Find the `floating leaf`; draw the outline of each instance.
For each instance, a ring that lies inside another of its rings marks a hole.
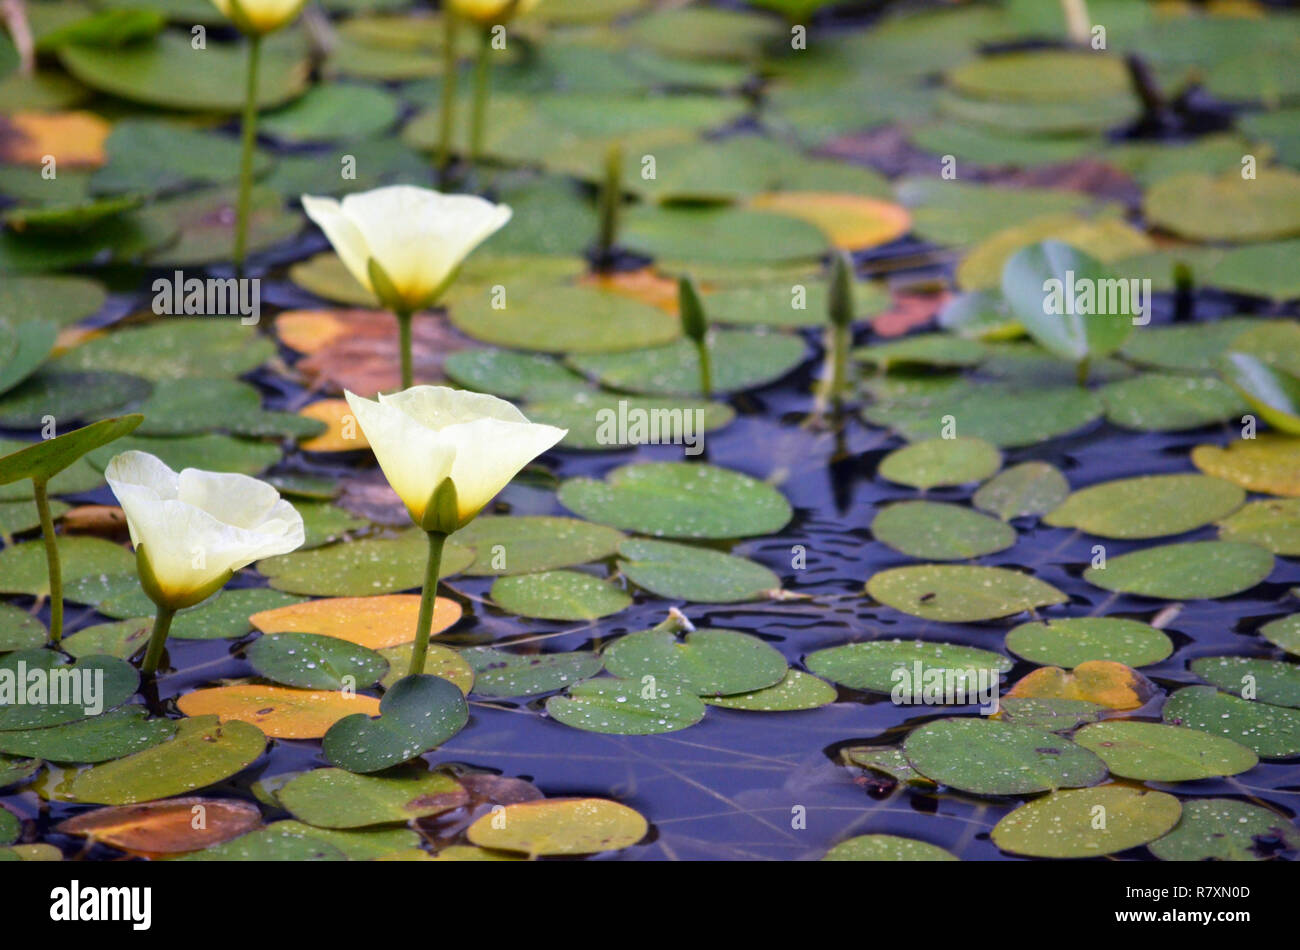
[[[1151,852],[1163,861],[1244,861],[1261,860],[1271,856],[1272,848],[1279,847],[1293,850],[1300,847],[1300,836],[1290,820],[1266,808],[1230,799],[1209,798],[1186,801],[1179,824],[1170,833],[1149,845]]]
[[[35,429],[42,427],[47,416],[69,421],[94,419],[118,411],[124,406],[147,396],[151,388],[146,381],[133,376],[109,372],[61,372],[52,368],[55,364],[48,364],[0,397],[0,423],[9,428]]]
[[[337,768],[314,769],[296,776],[279,789],[277,796],[282,805],[301,821],[320,828],[351,829],[383,824],[405,822],[451,810],[466,803],[468,796],[464,789],[448,774],[412,765],[381,776],[359,775]]]
[[[104,808],[80,814],[61,822],[54,829],[61,833],[83,837],[132,853],[150,855],[173,854],[200,850],[247,833],[261,824],[261,814],[254,804],[228,799],[184,797],[160,802]]]
[[[1230,387],[1211,377],[1149,373],[1108,384],[1099,391],[1109,421],[1123,428],[1139,431],[1181,431],[1200,428],[1237,417],[1246,410],[1246,405]]]
[[[919,565],[889,569],[875,574],[866,584],[867,593],[881,603],[917,617],[948,622],[972,622],[1011,616],[1023,611],[1066,602],[1067,596],[1051,585],[1027,574],[1003,568],[961,565]]]
[[[710,465],[666,462],[633,464],[611,471],[604,482],[587,478],[573,478],[561,483],[558,495],[560,502],[586,519],[659,537],[682,538],[738,538],[772,533],[783,527],[793,514],[789,504],[777,489],[741,473]]]
[[[1102,589],[1172,600],[1211,599],[1229,596],[1251,588],[1268,577],[1273,567],[1273,554],[1255,545],[1238,542],[1215,541],[1173,544],[1144,549],[1110,559],[1104,568],[1091,567],[1084,572],[1084,579]]]
[[[978,365],[986,355],[985,348],[977,341],[941,333],[930,333],[908,336],[901,339],[854,349],[851,354],[857,361],[871,364],[885,371],[908,366],[921,366],[943,368],[960,368]]]
[[[348,687],[354,689],[369,687],[383,678],[388,671],[388,663],[374,651],[334,637],[311,634],[289,633],[263,636],[254,642],[247,652],[247,659],[259,674],[277,683],[307,689],[338,690]]]
[[[1100,400],[1090,392],[1076,386],[1036,387],[984,382],[953,386],[938,398],[913,401],[901,400],[869,405],[862,410],[863,417],[872,424],[889,427],[911,442],[940,439],[955,420],[956,430],[965,436],[983,439],[999,447],[1008,448],[1032,445],[1070,433],[1099,418],[1103,410]],[[1034,413],[1022,412],[1025,405],[1035,406]]]
[[[247,767],[263,753],[267,742],[263,732],[241,720],[220,724],[214,715],[180,721],[174,739],[122,758],[95,766],[72,777],[66,791],[73,801],[120,805],[156,800],[194,791],[221,781]]]
[[[1053,698],[1034,698],[1007,696],[1001,700],[998,715],[1000,721],[1013,725],[1021,725],[1052,732],[1067,732],[1086,722],[1096,721],[1106,708],[1095,703],[1080,700]]]
[[[1261,168],[1255,177],[1246,180],[1236,169],[1219,176],[1193,173],[1168,177],[1155,184],[1144,193],[1143,214],[1150,224],[1189,239],[1199,241],[1251,242],[1289,237],[1300,232],[1300,175],[1285,168]]]
[[[842,842],[833,847],[822,859],[828,861],[958,861],[957,857],[944,849],[920,840],[884,834],[860,835]]]
[[[264,685],[233,685],[203,688],[177,698],[177,706],[184,715],[192,717],[218,716],[225,725],[237,720],[257,726],[267,737],[286,739],[315,739],[323,737],[335,722],[356,713],[371,715],[379,712],[379,701],[369,696],[324,690],[306,690]]]
[[[1259,634],[1291,654],[1300,655],[1300,612],[1269,622],[1259,629]]]
[[[711,696],[704,699],[707,705],[749,711],[780,712],[809,710],[831,704],[837,700],[837,691],[833,686],[814,676],[797,670],[789,669],[781,681],[765,688],[722,696]]]
[[[139,679],[135,669],[120,659],[103,655],[82,657],[69,664],[62,655],[51,650],[40,649],[11,653],[0,659],[0,669],[9,674],[1,678],[0,731],[54,727],[99,715],[124,704],[135,694]],[[28,682],[31,672],[38,669],[46,671],[47,675],[34,682]]]
[[[755,195],[748,205],[759,210],[781,213],[806,222],[822,231],[834,247],[850,251],[871,248],[887,244],[901,238],[911,230],[911,217],[907,209],[895,203],[854,194],[791,190]]]
[[[18,607],[8,604],[0,604],[0,652],[38,648],[44,645],[48,638],[48,631],[39,619]]]
[[[42,762],[38,759],[23,759],[0,755],[0,788],[24,783],[41,768]]]
[[[478,647],[463,651],[462,655],[472,668],[473,691],[478,695],[506,698],[534,696],[559,690],[596,675],[604,667],[603,658],[598,654],[590,652],[550,653],[510,653],[489,647]]]
[[[889,481],[925,490],[934,487],[963,484],[987,479],[1001,467],[1002,456],[995,446],[979,438],[939,438],[920,441],[891,452],[879,463],[878,474]]]
[[[820,258],[827,250],[828,240],[820,228],[785,214],[729,207],[660,206],[643,208],[630,216],[620,242],[629,250],[667,262],[687,261],[693,265],[716,263],[774,264]]]
[[[1179,820],[1181,809],[1178,799],[1166,793],[1114,784],[1090,788],[1053,792],[1019,807],[1003,818],[993,829],[992,840],[1002,850],[1031,857],[1083,858],[1115,853],[1142,845],[1161,837],[1173,828]],[[1099,807],[1104,809],[1105,822],[1099,827],[1096,819]]]
[[[480,516],[455,534],[455,542],[475,552],[477,557],[463,572],[470,575],[505,575],[547,571],[603,559],[614,554],[624,535],[617,530],[571,518],[538,516]]]
[[[1181,534],[1226,516],[1243,504],[1246,495],[1240,488],[1220,479],[1194,474],[1172,474],[1136,477],[1107,482],[1077,491],[1044,518],[1046,524],[1061,527],[1071,527],[1106,538],[1139,539]]]
[[[278,590],[315,596],[363,597],[418,588],[423,584],[428,545],[422,531],[410,530],[394,538],[367,538],[260,560],[256,565],[257,570],[268,577],[271,586]],[[474,553],[451,541],[444,548],[439,577],[443,578],[459,573],[473,561]],[[292,632],[320,632],[300,630]],[[361,644],[374,647],[373,643]]]
[[[574,571],[557,570],[538,573],[501,577],[492,585],[491,598],[503,609],[522,616],[553,620],[592,620],[621,611],[631,604],[632,598],[619,587],[591,575]]]
[[[730,603],[756,599],[780,587],[780,579],[766,567],[744,558],[683,544],[642,539],[625,539],[619,546],[619,570],[634,583],[661,597],[701,603]]]
[[[846,644],[813,652],[805,658],[805,664],[813,673],[849,688],[890,694],[899,689],[903,698],[920,702],[926,682],[936,681],[951,685],[971,702],[978,702],[981,675],[991,674],[995,686],[998,674],[1011,670],[1012,662],[1000,654],[955,644],[895,639]],[[919,665],[920,679],[913,681]]]
[[[1106,766],[1095,754],[1062,737],[1030,728],[986,719],[947,719],[929,723],[909,733],[903,745],[903,751],[910,764],[922,774],[938,783],[979,795],[1019,795],[1062,788],[1094,785],[1106,778]]]
[[[1210,686],[1190,686],[1175,691],[1165,703],[1162,714],[1166,722],[1199,730],[1215,736],[1223,736],[1251,749],[1262,758],[1289,758],[1300,753],[1300,713],[1292,709],[1246,700],[1221,692]]]
[[[327,598],[301,602],[253,614],[247,622],[265,634],[296,632],[314,634],[341,639],[372,650],[378,650],[414,641],[421,597],[413,594],[366,597]],[[443,632],[458,622],[462,614],[461,606],[450,598],[438,597],[435,603],[431,629],[433,634]]]
[[[689,451],[703,444],[704,433],[724,427],[735,419],[735,410],[723,403],[679,397],[642,397],[623,394],[581,392],[567,399],[532,403],[527,407],[529,420],[569,430],[560,445],[568,448],[613,451],[633,445],[680,441]]]
[[[1136,667],[1158,663],[1173,653],[1173,643],[1162,631],[1141,622],[1119,618],[1101,617],[1069,618],[1022,624],[1007,633],[1006,646],[1008,650],[1036,664],[1073,668],[1088,661],[1105,660]]]
[[[0,752],[60,762],[95,763],[116,759],[145,749],[171,739],[178,728],[174,720],[148,718],[145,710],[137,706],[123,706],[92,717],[59,725],[0,732]]]
[[[1253,354],[1228,352],[1220,364],[1222,374],[1227,381],[1271,427],[1292,435],[1300,435],[1300,377],[1268,364]]]
[[[1250,502],[1219,523],[1219,536],[1221,540],[1254,543],[1278,555],[1289,556],[1300,556],[1300,499],[1287,499]]]
[[[640,681],[598,678],[574,685],[564,694],[550,697],[544,705],[549,716],[566,725],[587,731],[617,735],[651,735],[672,732],[689,727],[704,717],[706,707],[694,693],[673,682],[644,683]]]
[[[979,557],[1012,547],[1016,540],[1016,532],[1005,523],[958,505],[921,501],[892,503],[879,511],[871,526],[873,536],[882,543],[908,556],[931,560],[960,560]]]
[[[648,832],[648,824],[639,813],[617,802],[591,798],[574,798],[515,803],[482,817],[467,829],[468,839],[477,846],[524,853],[530,856],[588,854],[624,849],[638,843]]]
[[[142,326],[127,326],[81,344],[61,356],[57,365],[66,370],[111,371],[155,381],[201,377],[230,379],[256,369],[274,355],[274,343],[255,328],[233,320],[211,319],[201,320],[182,317],[161,320]]]
[[[999,473],[979,488],[972,497],[972,503],[977,508],[995,515],[1006,521],[1019,517],[1043,515],[1057,507],[1069,495],[1069,485],[1062,473],[1047,462],[1029,461],[1013,466]]]
[[[475,681],[474,671],[459,651],[432,642],[428,647],[424,668],[418,672],[439,677],[457,685],[463,693],[468,694]],[[410,671],[414,642],[397,646],[380,649],[379,653],[389,664],[388,672],[380,683],[383,688],[389,689]]]
[[[845,748],[841,754],[846,764],[855,765],[889,777],[895,782],[930,789],[936,788],[935,783],[918,772],[907,759],[900,748],[892,746],[861,746]]]
[[[1196,675],[1225,691],[1268,704],[1300,708],[1300,666],[1281,661],[1234,656],[1200,657],[1189,664],[1190,668]]]
[[[402,763],[447,741],[464,727],[468,720],[468,708],[461,690],[455,684],[435,676],[417,674],[400,679],[386,691],[375,716],[365,712],[350,716],[333,724],[323,738],[322,751],[331,763],[354,772],[370,773]]]
[[[281,459],[282,451],[278,445],[218,434],[206,433],[201,435],[178,437],[155,437],[129,436],[112,445],[91,452],[87,457],[91,464],[102,471],[116,454],[128,451],[141,451],[156,455],[172,469],[199,468],[210,471],[233,472],[249,475],[257,475]]]
[[[293,862],[346,860],[347,856],[342,850],[315,836],[274,826],[256,830],[229,841],[177,858],[182,861],[276,861]]]
[[[1194,729],[1156,723],[1121,720],[1113,720],[1085,725],[1075,735],[1076,741],[1102,758],[1112,773],[1118,776],[1147,781],[1176,782],[1236,774],[1253,768],[1258,762],[1256,754],[1244,745]]]
[[[152,622],[147,616],[129,620],[90,626],[62,639],[60,645],[62,650],[74,657],[90,656],[100,654],[127,660],[146,647],[152,631]]]
[[[647,676],[679,684],[700,696],[711,696],[750,692],[775,685],[783,679],[788,667],[780,653],[757,637],[732,630],[719,629],[695,630],[679,639],[672,630],[658,628],[627,634],[604,649],[605,666],[614,675],[628,681],[641,681]]]
[[[1266,433],[1254,439],[1245,439],[1231,443],[1226,449],[1213,445],[1199,445],[1190,453],[1193,464],[1204,472],[1231,482],[1251,491],[1280,495],[1300,497],[1300,439]]]
[[[552,400],[590,390],[587,382],[551,357],[502,349],[481,348],[461,350],[447,355],[443,369],[451,379],[468,389],[488,393],[509,399]]]
[[[1100,705],[1112,709],[1135,709],[1141,706],[1157,691],[1155,685],[1139,673],[1121,663],[1108,660],[1086,660],[1077,664],[1071,673],[1057,667],[1045,667],[1035,670],[1018,681],[1006,694],[1006,698],[1061,699],[1083,701]]]

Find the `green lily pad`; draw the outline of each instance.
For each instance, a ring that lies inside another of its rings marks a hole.
[[[450,313],[452,323],[469,336],[490,344],[551,353],[596,353],[639,349],[669,342],[680,334],[677,319],[660,309],[631,298],[582,286],[554,285],[531,286],[511,294],[506,283],[506,307],[494,308],[490,291],[457,301]]]
[[[1139,327],[1125,342],[1119,353],[1124,357],[1155,369],[1193,372],[1211,372],[1217,367],[1220,357],[1242,333],[1260,324],[1259,319],[1248,317],[1228,317],[1217,321],[1180,325]]]
[[[668,462],[632,464],[611,471],[604,482],[588,478],[573,478],[562,483],[557,494],[561,504],[588,520],[658,537],[712,539],[749,537],[777,532],[791,519],[793,509],[778,490],[745,474],[706,464]]]
[[[114,657],[99,655],[80,658],[69,664],[63,656],[51,650],[38,649],[11,653],[0,659],[0,667],[6,671],[10,696],[15,688],[21,688],[23,672],[39,668],[49,672],[39,684],[26,684],[25,701],[19,704],[11,697],[0,709],[0,730],[30,729],[57,726],[96,716],[122,705],[134,695],[139,679],[133,667]],[[92,676],[94,681],[94,693],[86,684]]]
[[[447,741],[468,723],[468,706],[459,687],[441,677],[417,674],[405,677],[386,690],[380,702],[379,715],[373,718],[362,713],[347,716],[330,727],[322,741],[322,752],[331,763],[352,772],[371,773],[400,764]]]
[[[1097,720],[1106,707],[1088,701],[1057,698],[1008,697],[1000,699],[1000,720],[1010,725],[1020,725],[1051,732],[1069,732],[1084,723]]]
[[[1028,388],[1013,384],[983,383],[977,385],[965,383],[932,400],[903,400],[869,405],[862,410],[863,417],[871,424],[888,427],[912,442],[940,439],[953,421],[960,436],[982,439],[1003,448],[1034,445],[1075,431],[1100,417],[1103,409],[1100,399],[1080,387]],[[1025,405],[1035,406],[1034,412],[1026,414],[1022,410]]]
[[[747,711],[782,712],[810,710],[834,703],[838,697],[835,687],[812,675],[789,668],[782,680],[774,685],[755,690],[721,696],[712,696],[703,698],[707,705]]]
[[[724,427],[735,419],[735,410],[725,403],[678,397],[645,397],[611,393],[583,391],[565,398],[532,403],[527,406],[527,415],[532,422],[552,425],[569,430],[560,445],[567,448],[594,450],[618,450],[634,445],[660,441],[681,441],[689,451],[703,444],[704,433]]]
[[[0,788],[21,784],[25,782],[41,768],[42,761],[38,759],[25,759],[0,755]]]
[[[938,783],[979,795],[1020,795],[1063,788],[1095,785],[1106,777],[1107,767],[1095,754],[1062,737],[1023,726],[1010,725],[987,719],[947,719],[929,723],[909,733],[903,745],[903,752],[912,766],[925,776]]]
[[[1300,613],[1269,622],[1260,628],[1259,633],[1268,640],[1291,654],[1300,655]]]
[[[619,546],[619,570],[635,584],[661,597],[700,603],[731,603],[762,598],[765,594],[780,588],[780,579],[770,570],[754,561],[716,551],[683,544],[635,538],[623,540]]]
[[[380,681],[388,671],[388,662],[374,651],[338,638],[312,634],[286,633],[262,636],[253,643],[247,653],[247,659],[257,672],[268,679],[281,684],[308,689],[340,690],[345,688],[362,689]]]
[[[1190,542],[1152,547],[1109,559],[1104,568],[1089,567],[1084,574],[1084,579],[1103,589],[1169,600],[1212,599],[1229,596],[1247,590],[1267,578],[1273,567],[1273,554],[1253,544],[1238,542],[1215,541],[1211,542]]]
[[[107,163],[95,171],[91,179],[91,189],[97,193],[155,193],[172,192],[191,184],[227,184],[237,181],[241,151],[239,140],[210,129],[195,128],[183,122],[156,119],[126,118],[115,123],[104,144]],[[261,178],[273,164],[271,157],[259,150],[254,155],[254,175]]]
[[[0,502],[0,539],[10,542],[13,536],[40,527],[40,515],[34,501],[14,501],[12,502]],[[69,506],[57,500],[49,502],[51,518],[56,522],[69,510]]]
[[[891,746],[860,746],[845,748],[841,754],[846,764],[860,767],[891,778],[894,782],[929,789],[936,788],[935,783],[918,772],[909,762],[899,747]]]
[[[1084,662],[1098,660],[1118,662],[1130,667],[1137,667],[1158,663],[1173,654],[1173,643],[1162,631],[1141,622],[1119,618],[1101,617],[1082,617],[1021,624],[1006,634],[1006,646],[1008,650],[1036,664],[1070,669]]]
[[[16,606],[7,604],[0,604],[0,652],[38,648],[44,645],[48,638],[48,632],[44,624],[36,617]]]
[[[929,333],[909,336],[902,339],[854,349],[851,353],[854,359],[887,371],[901,367],[918,366],[941,368],[960,368],[978,365],[986,355],[985,348],[976,340],[939,333]]]
[[[834,846],[822,859],[826,861],[899,861],[903,862],[926,861],[954,861],[961,860],[947,850],[920,840],[884,834],[870,834],[851,838]]]
[[[489,647],[479,647],[462,651],[462,655],[474,670],[473,689],[475,694],[500,698],[508,698],[534,696],[562,689],[596,675],[603,667],[603,659],[599,654],[583,651],[564,653],[510,653]]]
[[[1010,187],[924,177],[912,177],[903,180],[895,187],[900,200],[913,209],[913,232],[923,239],[939,244],[960,246],[979,242],[1006,228],[1028,219],[1045,215],[1085,211],[1096,202],[1088,196],[1062,189]]]
[[[1150,843],[1149,848],[1158,859],[1168,861],[1245,861],[1262,860],[1272,855],[1268,844],[1292,850],[1300,847],[1300,836],[1291,820],[1263,807],[1230,799],[1209,798],[1189,801],[1184,804],[1182,816],[1175,829],[1159,840]]]
[[[952,675],[954,686],[965,691],[974,702],[979,671],[1008,672],[1013,664],[1009,659],[997,653],[954,644],[898,639],[854,643],[820,650],[806,656],[805,664],[813,673],[849,688],[889,694],[897,688],[902,689],[906,698],[919,699],[924,683],[912,683],[910,693],[906,684],[912,677],[917,663],[921,664],[922,678]],[[901,684],[899,670],[907,675]]]
[[[227,260],[233,249],[237,201],[236,193],[232,188],[215,187],[155,201],[138,214],[148,224],[178,232],[178,239],[150,256],[150,263],[156,266],[179,267]],[[286,210],[281,195],[269,188],[255,185],[250,193],[247,241],[247,250],[251,253],[262,251],[294,236],[302,227],[302,218],[295,212]]]
[[[1016,531],[1001,521],[957,505],[924,501],[892,503],[879,511],[871,526],[873,536],[882,543],[908,556],[930,560],[960,560],[979,557],[1012,547],[1016,540]]]
[[[129,436],[111,445],[93,451],[86,457],[92,465],[102,471],[116,454],[132,450],[145,452],[155,455],[176,471],[189,468],[257,475],[281,459],[282,451],[278,445],[218,434],[206,433],[201,435],[174,437],[159,437]]]
[[[135,574],[135,557],[126,549],[103,539],[81,536],[59,536],[57,543],[66,598],[83,603],[74,596],[77,582],[108,576]],[[0,593],[22,594],[47,597],[50,593],[46,555],[43,542],[29,541],[0,550]]]
[[[590,390],[589,384],[553,358],[537,354],[487,348],[461,350],[447,355],[442,368],[448,377],[465,388],[506,398],[533,401],[557,400]]]
[[[215,715],[180,720],[174,738],[119,759],[94,766],[71,777],[65,792],[73,801],[120,805],[154,800],[195,791],[221,781],[243,770],[263,753],[267,739],[257,727],[235,720],[220,724]]]
[[[57,326],[51,321],[30,318],[15,325],[0,317],[0,393],[8,391],[28,377],[46,360],[53,348],[58,331]]]
[[[554,570],[536,573],[500,577],[491,588],[491,598],[502,609],[521,616],[553,620],[592,620],[621,611],[631,604],[632,598],[617,586],[588,574],[566,570]]]
[[[1175,782],[1238,774],[1252,768],[1259,762],[1256,753],[1241,744],[1194,729],[1157,723],[1122,720],[1114,720],[1086,725],[1075,734],[1075,740],[1101,757],[1116,776],[1148,781]]]
[[[265,588],[225,589],[201,604],[177,612],[168,636],[179,639],[233,639],[245,636],[253,629],[248,618],[254,613],[302,602],[302,598]],[[127,593],[108,598],[97,605],[97,610],[109,616],[146,618],[155,611],[152,603],[136,583]]]
[[[979,488],[972,497],[973,506],[1007,521],[1020,517],[1043,515],[1057,507],[1069,495],[1069,485],[1063,474],[1057,468],[1046,462],[1028,461],[1011,467],[999,473]]]
[[[22,831],[22,821],[15,814],[0,805],[0,844],[10,844],[18,839]]]
[[[547,516],[481,516],[453,535],[456,543],[475,552],[475,559],[463,572],[473,576],[523,574],[557,569],[604,559],[614,554],[625,535],[614,529],[570,518]],[[529,417],[538,422],[534,413]]]
[[[337,849],[349,860],[370,860],[417,848],[421,840],[419,833],[408,828],[384,828],[376,827],[349,830],[318,828],[291,819],[272,823],[264,830],[279,835],[297,835],[318,841]]]
[[[1105,405],[1107,419],[1119,427],[1138,431],[1182,431],[1199,428],[1239,417],[1248,408],[1233,389],[1215,378],[1150,373],[1111,383],[1102,388],[1098,394]]]
[[[49,482],[55,476],[69,468],[88,452],[128,434],[144,420],[139,414],[104,420],[54,438],[27,445],[0,458],[0,485],[25,478]]]
[[[1182,810],[1178,799],[1166,793],[1114,784],[1091,788],[1057,791],[1020,806],[998,822],[992,833],[992,840],[1002,851],[1035,857],[1066,858],[1094,857],[1118,852],[1145,844],[1163,836],[1177,824]]]
[[[147,396],[151,388],[147,381],[133,376],[112,372],[61,372],[50,368],[56,364],[49,364],[0,397],[0,426],[22,429],[37,429],[50,417],[63,422],[93,419],[107,415]]]
[[[930,620],[949,622],[975,622],[1009,616],[1028,610],[1066,602],[1066,595],[1053,586],[1030,575],[1003,568],[962,565],[918,565],[889,569],[876,574],[866,584],[867,593],[881,603],[908,614]]]
[[[255,387],[238,381],[222,379],[163,379],[156,384],[152,393],[138,408],[147,420],[139,428],[140,436],[173,436],[222,431],[235,435],[304,438],[320,434],[325,428],[324,423],[289,412],[264,410],[261,405],[261,395]]]
[[[1182,534],[1226,516],[1241,506],[1246,494],[1237,486],[1220,479],[1194,474],[1168,474],[1122,479],[1098,484],[1072,493],[1066,501],[1043,518],[1045,523],[1057,527],[1069,527],[1106,538],[1141,539]]]
[[[969,95],[986,98],[1050,102],[1085,100],[1126,92],[1131,86],[1125,65],[1118,58],[1098,56],[1091,52],[1052,49],[1017,52],[978,58],[962,64],[947,75],[949,85]]]
[[[691,264],[728,263],[771,264],[820,258],[827,250],[828,240],[818,228],[804,221],[780,213],[725,207],[659,206],[642,209],[629,215],[620,243],[628,250],[658,259],[662,263],[687,262]]]
[[[31,729],[0,731],[0,751],[17,756],[27,756],[59,762],[96,763],[120,758],[171,740],[177,731],[178,721],[163,719],[149,719],[146,710],[138,706],[126,705],[97,716],[65,724]]]
[[[1151,225],[1195,241],[1250,242],[1286,238],[1300,233],[1300,174],[1281,168],[1260,168],[1255,178],[1245,180],[1238,169],[1219,176],[1194,173],[1167,177],[1146,190],[1143,202],[1143,215]]]
[[[343,539],[351,532],[366,528],[371,522],[344,509],[326,502],[300,499],[293,502],[293,506],[303,518],[305,538],[300,550],[307,550],[320,547]]]
[[[61,641],[60,648],[74,657],[98,655],[109,655],[126,661],[146,647],[152,630],[152,619],[143,616],[127,620],[92,625],[65,637]]]
[[[1281,661],[1233,656],[1200,657],[1190,663],[1190,669],[1199,677],[1227,692],[1273,705],[1300,708],[1300,666]]]
[[[784,678],[788,667],[780,653],[757,637],[732,630],[712,629],[689,632],[680,640],[672,630],[653,629],[627,634],[604,649],[605,666],[614,675],[628,681],[641,682],[646,675],[679,684],[700,696],[715,696],[750,692],[776,685]]]
[[[255,861],[259,862],[282,861],[306,862],[311,861],[347,861],[347,855],[332,844],[303,832],[279,827],[290,822],[280,822],[273,826],[259,829],[199,851],[179,856],[178,861]]]
[[[1247,700],[1221,692],[1210,686],[1190,686],[1175,691],[1165,703],[1162,714],[1165,721],[1174,725],[1196,729],[1214,736],[1222,736],[1249,748],[1262,758],[1290,758],[1300,753],[1300,713],[1293,709]]]
[[[392,538],[373,538],[340,542],[326,547],[274,557],[257,562],[256,569],[269,579],[270,586],[277,590],[312,596],[364,596],[391,593],[423,586],[427,546],[423,533],[411,530]],[[475,553],[453,542],[444,546],[439,577],[444,578],[461,572],[473,562]]]
[[[272,137],[291,143],[315,142],[365,138],[382,133],[393,125],[399,114],[399,105],[395,97],[382,89],[370,86],[340,83],[318,85],[289,105],[261,117],[258,129]]]
[[[704,704],[691,690],[671,681],[633,681],[601,677],[576,684],[560,695],[550,697],[546,702],[546,712],[552,718],[573,728],[611,735],[652,735],[678,731],[699,722],[707,711]]]
[[[981,481],[993,475],[1001,466],[1002,456],[995,446],[979,438],[940,438],[920,441],[891,452],[879,463],[878,474],[889,481],[922,489]]]
[[[384,775],[359,775],[337,768],[316,769],[297,775],[280,788],[277,794],[278,801],[299,820],[315,827],[330,829],[352,829],[387,824],[402,823],[447,811],[465,804],[469,796],[453,777],[445,773],[412,766],[394,770]]]
[[[604,386],[638,393],[700,395],[700,374],[698,352],[694,342],[679,340],[667,345],[624,352],[570,356],[568,362],[575,370],[595,378]],[[807,347],[801,337],[780,333],[762,333],[740,330],[713,330],[707,338],[712,370],[712,385],[715,392],[731,392],[757,388],[780,379],[802,362]]]

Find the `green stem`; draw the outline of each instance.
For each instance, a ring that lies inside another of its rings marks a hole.
[[[1089,362],[1088,358],[1084,358],[1077,364],[1076,373],[1077,384],[1081,387],[1086,387],[1089,374]]]
[[[849,327],[833,325],[828,329],[827,340],[826,369],[823,382],[825,399],[831,406],[839,406],[842,402],[847,381],[848,351],[851,344]]]
[[[434,611],[440,566],[446,534],[436,531],[427,532],[429,550],[416,634],[415,642],[407,675],[414,675],[423,672],[427,655]]]
[[[234,252],[234,264],[237,271],[242,273],[246,254],[247,234],[252,179],[253,159],[258,114],[257,100],[258,75],[262,35],[254,33],[249,36],[249,47],[245,105],[242,123],[241,159]]]
[[[696,343],[700,367],[700,383],[702,395],[707,398],[712,396],[712,381],[711,358],[706,339],[701,339]]]
[[[402,389],[407,389],[413,386],[413,350],[412,329],[413,315],[408,312],[396,312],[399,328],[401,368],[401,383]]]
[[[56,644],[60,642],[63,628],[63,594],[60,562],[54,526],[49,505],[46,482],[42,479],[34,479],[35,501],[39,516],[46,553],[50,590],[51,612],[50,627],[51,641]]]
[[[441,99],[439,145],[437,155],[437,167],[441,183],[445,186],[450,159],[454,126],[454,116],[457,76],[456,38],[457,28],[457,17],[445,4],[442,11],[443,21],[443,67]]]
[[[175,611],[169,608],[159,605],[156,610],[155,621],[142,667],[142,672],[146,675],[153,675],[157,669],[160,662]]]
[[[490,93],[490,67],[491,37],[489,31],[483,30],[476,56],[471,122],[470,145],[470,160],[472,165],[476,165],[482,154],[486,115],[486,108]]]
[[[603,268],[610,263],[609,259],[617,242],[622,198],[621,178],[622,172],[622,148],[618,145],[611,145],[607,152],[605,162],[605,173],[599,200],[600,208],[598,246],[599,265]]]

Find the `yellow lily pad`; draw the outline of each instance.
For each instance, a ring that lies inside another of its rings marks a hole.
[[[1201,445],[1192,450],[1191,460],[1201,471],[1236,484],[1250,491],[1300,498],[1300,438],[1269,434],[1265,434],[1253,439],[1241,440],[1230,444],[1225,448],[1214,445]]]
[[[233,685],[196,690],[178,698],[177,707],[187,716],[217,715],[222,723],[236,720],[254,725],[270,738],[291,739],[321,739],[335,722],[358,712],[372,717],[379,714],[379,700],[369,696],[322,690],[305,690],[263,685]]]
[[[472,844],[486,848],[524,853],[530,856],[590,854],[626,848],[640,841],[648,831],[647,821],[637,812],[617,802],[591,798],[574,798],[532,801],[508,805],[483,816],[468,828],[467,836]]]
[[[376,651],[412,642],[415,638],[420,596],[411,594],[393,594],[370,597],[345,597],[317,599],[257,613],[248,618],[254,627],[264,633],[309,633],[336,637]],[[459,604],[449,598],[437,597],[431,630],[434,635],[444,631],[460,620],[462,610]]]
[[[1156,686],[1140,673],[1121,663],[1105,660],[1091,660],[1078,664],[1071,673],[1059,667],[1045,667],[1035,670],[1017,682],[1005,695],[1009,698],[1059,699],[1079,700],[1094,703],[1113,709],[1125,710],[1139,708],[1156,692]]]

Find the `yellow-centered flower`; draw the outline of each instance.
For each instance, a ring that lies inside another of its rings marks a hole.
[[[394,312],[408,313],[433,304],[454,277],[461,263],[473,250],[509,220],[512,209],[472,195],[450,195],[415,186],[398,185],[350,195],[341,200],[304,195],[301,202],[308,216],[321,228],[352,275]]]
[[[455,13],[482,26],[491,26],[505,23],[517,16],[524,15],[537,6],[540,0],[448,0],[448,4]]]
[[[306,0],[213,0],[215,6],[243,32],[247,34],[267,34],[282,28],[296,18]]]
[[[530,422],[514,405],[495,396],[435,386],[418,386],[390,395],[379,394],[377,402],[346,392],[346,398],[389,483],[403,501],[414,522],[427,531],[451,533],[469,523],[526,464],[559,442],[568,430]]]
[[[237,570],[261,558],[287,553],[301,546],[305,538],[301,515],[269,484],[242,474],[212,472],[189,468],[177,473],[155,456],[140,451],[127,451],[112,458],[104,473],[126,516],[143,588],[154,602],[173,611],[196,604],[219,590]]]

